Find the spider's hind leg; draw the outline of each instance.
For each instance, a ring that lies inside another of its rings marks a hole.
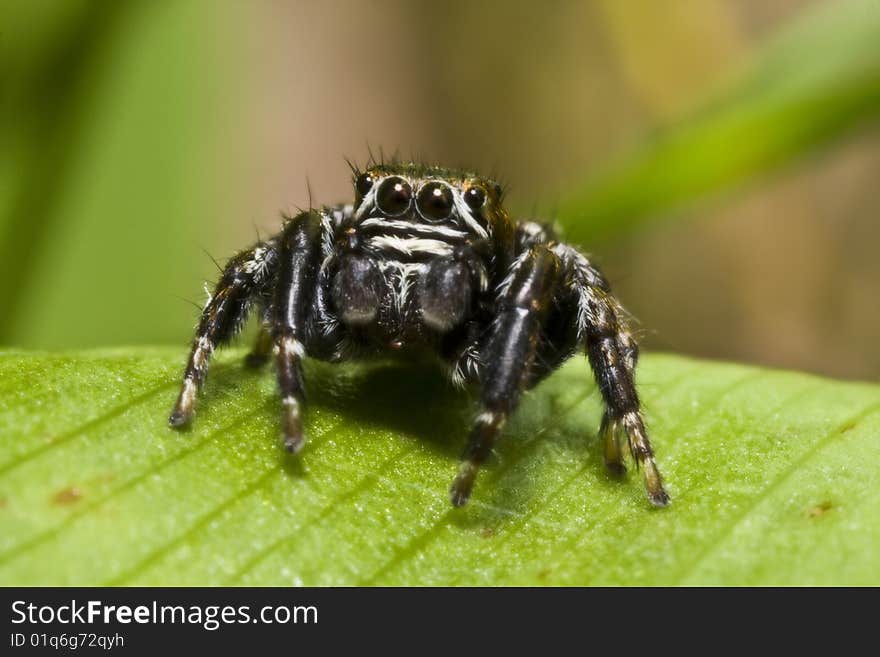
[[[178,398],[169,418],[169,424],[174,427],[182,427],[190,421],[194,412],[196,396],[206,377],[210,358],[216,348],[231,340],[238,332],[245,320],[253,297],[271,277],[275,264],[275,251],[273,242],[260,244],[233,257],[225,267],[212,295],[203,310],[196,332]]]
[[[604,455],[606,464],[612,472],[621,473],[625,470],[622,461],[621,434],[626,434],[629,450],[641,470],[648,497],[652,504],[659,507],[669,504],[669,497],[664,488],[642,417],[631,371],[622,363],[623,358],[618,336],[602,335],[594,338],[587,345],[588,356],[606,405],[600,432],[604,440]]]
[[[554,249],[561,259],[567,271],[567,281],[577,297],[579,342],[584,345],[605,405],[600,434],[603,438],[605,463],[612,472],[620,473],[624,472],[621,436],[625,433],[630,452],[641,471],[649,500],[656,506],[666,506],[669,502],[645,427],[634,379],[638,350],[636,343],[626,324],[625,311],[613,295],[607,282],[598,270],[590,264],[584,256],[567,245],[559,244]]]
[[[627,429],[623,421],[626,414],[625,407],[633,405],[626,401],[627,392],[612,392],[614,402],[606,402],[606,409],[603,414],[599,432],[603,445],[603,456],[606,467],[614,474],[619,476],[627,472],[623,459],[622,438],[626,437],[631,454],[635,455],[638,449],[634,443],[647,443],[644,427],[639,413],[640,428],[634,426]],[[614,338],[619,356],[623,363],[616,366],[623,367],[628,373],[628,378],[633,379],[639,349],[626,328],[618,328]],[[601,363],[597,364],[591,355],[591,365],[599,378],[599,369],[608,366]],[[607,360],[613,363],[615,358],[609,349]],[[638,407],[638,399],[633,406]],[[640,464],[638,458],[635,463]]]

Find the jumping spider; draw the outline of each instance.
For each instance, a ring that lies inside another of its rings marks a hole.
[[[263,327],[249,363],[265,362],[274,348],[282,405],[283,447],[295,454],[304,444],[301,416],[304,394],[302,359],[306,356],[333,362],[388,353],[430,350],[446,362],[453,383],[479,385],[481,406],[450,492],[453,506],[466,504],[478,471],[522,393],[556,369],[577,350],[585,350],[606,406],[600,429],[606,465],[615,472],[623,471],[621,437],[625,434],[630,451],[643,474],[649,500],[658,507],[669,503],[642,420],[633,376],[639,349],[625,323],[626,314],[599,270],[577,249],[558,240],[548,227],[529,221],[514,222],[502,205],[502,188],[492,181],[468,172],[397,162],[370,165],[364,172],[354,171],[355,203],[305,211],[286,221],[280,233],[231,258],[203,311],[170,424],[179,428],[192,418],[197,391],[204,382],[211,352],[234,337],[253,305],[260,309]]]

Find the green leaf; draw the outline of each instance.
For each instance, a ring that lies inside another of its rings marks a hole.
[[[818,5],[785,30],[774,37],[736,78],[724,85],[702,109],[664,128],[584,184],[558,206],[556,215],[565,223],[569,239],[587,243],[630,229],[652,218],[709,193],[725,189],[802,158],[805,154],[877,121],[880,115],[880,12],[875,0],[851,0]]]
[[[807,375],[652,354],[644,357],[638,375],[652,434],[674,503],[667,510],[651,510],[636,475],[617,481],[604,472],[596,432],[601,408],[585,362],[576,358],[525,398],[465,510],[452,510],[446,496],[473,410],[467,395],[453,391],[436,371],[422,367],[308,365],[308,446],[297,459],[283,454],[278,444],[276,388],[271,373],[244,370],[239,349],[223,352],[214,368],[192,430],[180,434],[165,426],[185,350],[137,349],[58,355],[4,352],[0,360],[0,585],[442,584],[880,584],[880,486],[880,388],[865,384],[834,382]]]

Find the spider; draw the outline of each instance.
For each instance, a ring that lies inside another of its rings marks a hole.
[[[303,447],[304,361],[305,356],[333,362],[386,354],[428,351],[442,358],[455,385],[475,384],[480,390],[480,408],[450,491],[451,503],[458,508],[468,502],[476,476],[521,396],[579,350],[585,350],[606,407],[600,428],[606,466],[615,473],[623,473],[622,436],[642,474],[649,501],[659,507],[669,503],[644,425],[633,377],[639,349],[626,323],[626,315],[601,272],[576,248],[558,240],[551,228],[533,221],[513,221],[503,206],[501,185],[472,173],[411,163],[371,163],[363,172],[353,167],[354,203],[304,211],[285,221],[282,231],[231,258],[202,312],[170,423],[175,428],[188,424],[213,351],[233,338],[254,306],[261,312],[261,332],[247,362],[255,366],[267,361],[274,350],[282,405],[281,424],[284,449],[294,454]]]

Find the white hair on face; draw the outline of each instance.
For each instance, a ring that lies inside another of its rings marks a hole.
[[[486,239],[490,236],[486,229],[478,223],[472,214],[470,209],[464,200],[462,195],[456,188],[453,192],[455,207],[460,217],[472,232],[482,239]]]
[[[379,182],[376,182],[369,190],[362,200],[360,205],[354,215],[355,222],[360,222],[367,213],[375,207],[376,203],[376,193],[379,186]]]
[[[440,182],[447,185],[452,191],[455,212],[471,233],[482,239],[488,239],[491,234],[476,219],[463,197],[461,190],[451,186],[441,180]],[[384,177],[376,181],[364,197],[353,216],[356,224],[376,225],[372,222],[385,221],[391,222],[394,220],[383,217],[370,217],[369,213],[378,208],[376,200],[377,190],[388,177]],[[460,231],[440,226],[431,226],[432,229],[436,228],[439,234],[447,233],[446,236],[455,237],[463,236]]]
[[[379,217],[373,217],[363,220],[360,225],[365,228],[372,227],[383,227],[394,230],[408,231],[440,237],[445,237],[453,239],[462,239],[466,238],[468,234],[462,231],[439,225],[431,225],[411,222],[403,220],[386,219]]]
[[[410,263],[393,260],[386,263],[387,272],[383,272],[391,283],[392,288],[392,302],[398,317],[403,319],[410,292],[418,275],[423,275],[427,267],[424,263]]]
[[[420,238],[407,238],[391,235],[380,235],[369,238],[370,246],[383,250],[390,249],[403,255],[410,256],[416,254],[425,254],[437,256],[451,256],[453,252],[453,246],[440,240]]]

